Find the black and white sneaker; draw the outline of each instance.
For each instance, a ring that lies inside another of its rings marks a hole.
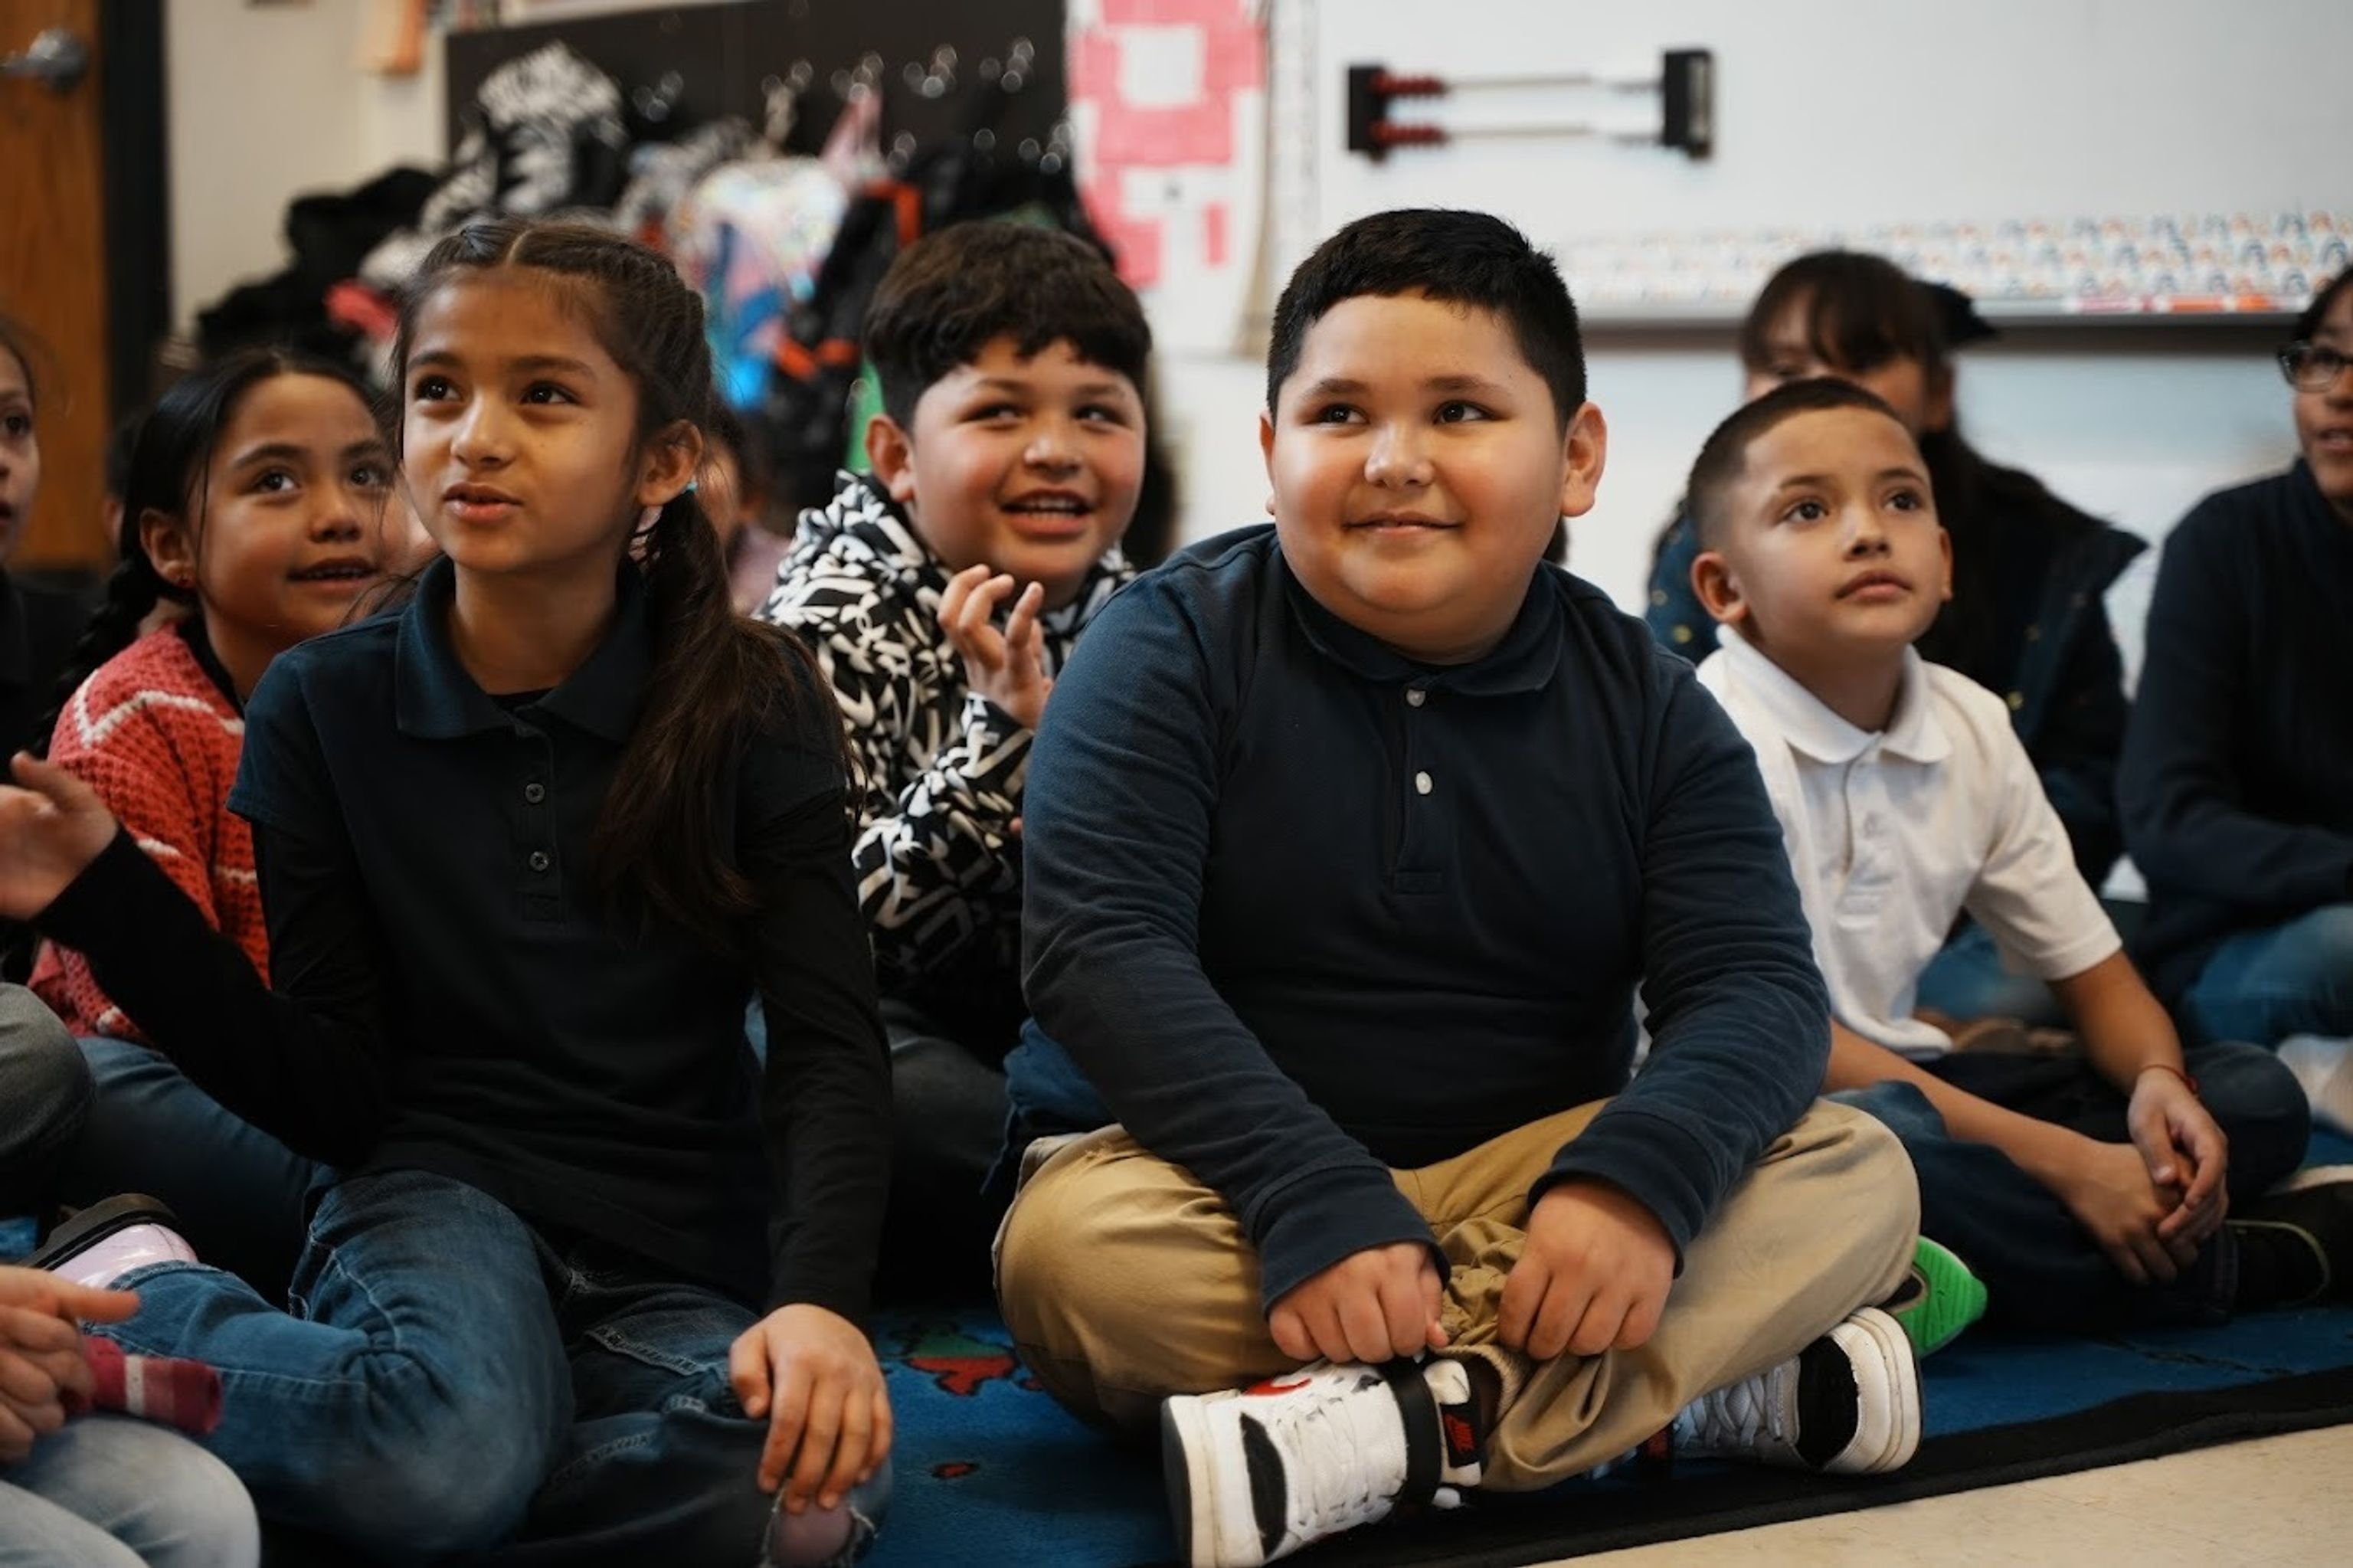
[[[1401,1359],[1380,1366],[1318,1362],[1246,1389],[1170,1398],[1162,1406],[1163,1462],[1181,1560],[1198,1568],[1255,1568],[1326,1537],[1385,1518],[1401,1504],[1427,1502],[1453,1507],[1481,1478],[1480,1451],[1469,1370],[1457,1361],[1440,1358],[1419,1362]]]
[[[1677,1416],[1670,1431],[1679,1455],[1728,1457],[1830,1473],[1859,1474],[1892,1471],[1908,1462],[1917,1447],[1923,1423],[1921,1389],[1913,1346],[1902,1327],[1886,1311],[1864,1307],[1790,1361],[1698,1399]]]
[[[2255,1200],[2233,1206],[2227,1224],[2238,1234],[2242,1250],[2268,1240],[2293,1249],[2294,1266],[2275,1270],[2295,1282],[2276,1305],[2296,1305],[2312,1300],[2353,1298],[2353,1167],[2337,1165],[2309,1168],[2297,1171]]]

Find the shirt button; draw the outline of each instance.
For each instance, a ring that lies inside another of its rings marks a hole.
[[[1673,641],[1680,645],[1690,643],[1694,639],[1694,632],[1688,625],[1678,624],[1673,627],[1671,634]]]
[[[2013,691],[2007,694],[2006,700],[2009,707],[2014,712],[2022,709],[2024,699],[2022,693],[2018,691]]]
[[[1420,771],[1416,774],[1414,782],[1417,792],[1424,797],[1431,793],[1434,786],[1431,777],[1427,771]]]
[[[528,803],[538,804],[543,800],[546,793],[543,784],[533,781],[526,784],[523,790],[523,797]]]
[[[547,871],[552,863],[551,858],[545,851],[533,851],[527,858],[527,863],[533,872],[543,873]]]
[[[1427,699],[1427,692],[1419,688],[1409,688],[1406,694],[1406,700],[1409,706],[1418,708],[1423,705]]]

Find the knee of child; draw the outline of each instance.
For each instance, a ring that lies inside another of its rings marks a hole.
[[[1017,1198],[1006,1225],[998,1266],[999,1287],[1009,1319],[1029,1321],[1045,1313],[1069,1319],[1081,1316],[1093,1318],[1104,1294],[1098,1287],[1109,1265],[1097,1226],[1090,1223],[1093,1206],[1070,1199],[1080,1184],[1067,1180],[1032,1188]]]
[[[188,1443],[172,1463],[151,1467],[141,1478],[148,1496],[147,1513],[169,1532],[157,1542],[142,1542],[142,1559],[153,1568],[249,1568],[260,1560],[260,1531],[255,1507],[242,1484],[225,1464],[206,1451]]]
[[[538,1434],[519,1421],[453,1430],[431,1422],[392,1420],[353,1449],[351,1463],[323,1488],[338,1521],[334,1531],[346,1540],[380,1548],[394,1545],[422,1562],[485,1551],[508,1537],[520,1525],[553,1457]]]
[[[11,1121],[40,1145],[51,1145],[71,1135],[86,1118],[96,1095],[93,1075],[77,1043],[55,1015],[20,987],[0,986],[0,1099],[8,1104]]]
[[[1941,1136],[1945,1129],[1941,1116],[1919,1088],[1909,1083],[1890,1080],[1831,1095],[1831,1101],[1862,1112],[1899,1142],[1903,1139]]]
[[[2300,1160],[2312,1127],[2311,1100],[2293,1072],[2270,1050],[2239,1042],[2202,1047],[2189,1054],[2189,1066],[2199,1081],[2200,1097],[2230,1141],[2234,1177],[2245,1174],[2238,1169],[2247,1162],[2277,1163],[2282,1176]]]

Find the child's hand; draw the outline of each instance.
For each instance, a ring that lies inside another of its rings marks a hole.
[[[2173,1280],[2195,1250],[2160,1238],[2158,1224],[2179,1205],[2179,1187],[2158,1188],[2139,1150],[2130,1144],[2112,1144],[2072,1134],[2073,1153],[2055,1187],[2057,1194],[2120,1273],[2136,1285]]]
[[[1532,1212],[1520,1259],[1510,1270],[1499,1308],[1498,1338],[1508,1348],[1547,1361],[1567,1351],[1585,1356],[1643,1345],[1656,1330],[1673,1279],[1674,1246],[1656,1216],[1631,1196],[1599,1182],[1568,1180],[1546,1192]]]
[[[0,1267],[0,1465],[26,1458],[37,1438],[62,1427],[69,1401],[87,1398],[93,1384],[77,1321],[118,1321],[136,1311],[137,1297],[130,1292],[96,1290],[32,1268]]]
[[[1444,1346],[1448,1340],[1439,1319],[1442,1287],[1428,1247],[1419,1242],[1402,1242],[1360,1250],[1319,1272],[1279,1298],[1269,1315],[1270,1334],[1281,1351],[1303,1363],[1319,1356],[1335,1362],[1378,1362]]]
[[[1043,633],[1039,620],[1044,596],[1043,585],[1033,582],[1016,598],[1002,633],[993,624],[998,606],[1015,591],[1016,579],[1008,574],[996,574],[985,564],[966,568],[952,577],[942,599],[938,615],[944,633],[964,659],[969,685],[1026,728],[1036,729],[1052,684],[1045,672]]]
[[[759,1466],[758,1483],[765,1492],[785,1487],[784,1506],[790,1514],[805,1511],[813,1497],[821,1509],[836,1508],[851,1487],[871,1477],[890,1450],[894,1428],[881,1372],[867,1338],[853,1323],[821,1307],[801,1303],[778,1308],[739,1336],[730,1351],[731,1384],[748,1415],[769,1417],[770,1430]]]
[[[2127,1126],[2154,1188],[2181,1193],[2178,1204],[2158,1224],[2157,1234],[2176,1258],[2186,1265],[2183,1246],[2192,1251],[2214,1234],[2227,1216],[2228,1139],[2185,1082],[2169,1071],[2144,1070],[2136,1083],[2127,1112]]]
[[[0,916],[27,922],[43,911],[106,847],[117,830],[115,820],[94,790],[62,768],[19,751],[11,767],[18,787],[0,785]]]

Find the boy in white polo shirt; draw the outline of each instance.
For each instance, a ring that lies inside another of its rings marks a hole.
[[[1731,635],[1698,673],[1753,745],[1790,855],[1831,1002],[1833,1043],[1824,1088],[1877,1115],[1902,1137],[1920,1174],[1924,1231],[1957,1254],[1988,1286],[1989,1321],[2064,1332],[2139,1321],[2219,1321],[2234,1311],[2353,1292],[2353,1181],[2331,1180],[2263,1198],[2301,1160],[2310,1125],[2295,1079],[2267,1051],[2224,1043],[2184,1055],[2170,1021],[2131,967],[1996,695],[1911,649],[1950,596],[1950,552],[1918,449],[1893,411],[1869,392],[1827,378],[1788,385],[1737,411],[1709,438],[1688,489],[1703,550],[1692,568],[1697,596]],[[2080,1050],[1957,1052],[1948,1033],[1914,1013],[1915,982],[1964,911],[1993,933],[2011,962],[2050,984],[2074,1022]]]

